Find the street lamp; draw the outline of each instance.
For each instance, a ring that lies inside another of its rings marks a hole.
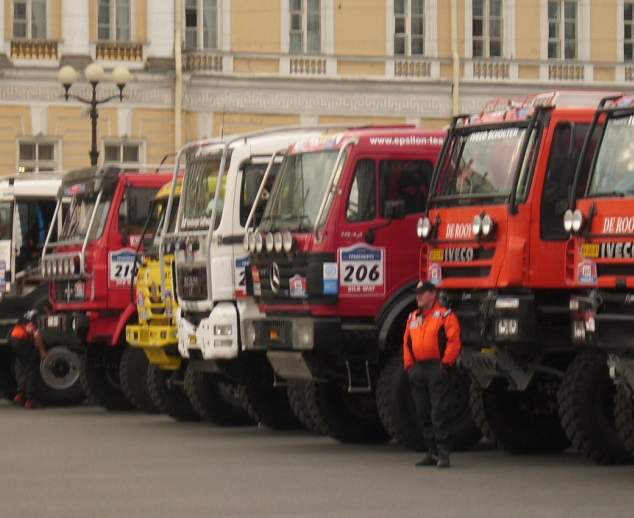
[[[102,99],[97,99],[97,85],[104,79],[105,75],[104,69],[99,65],[95,63],[90,63],[84,71],[84,75],[92,87],[92,98],[88,99],[70,93],[70,89],[72,85],[79,77],[78,73],[72,66],[65,66],[61,68],[58,74],[58,79],[64,88],[64,95],[66,102],[71,98],[90,106],[90,115],[92,126],[92,143],[89,155],[92,166],[97,166],[99,153],[97,146],[97,125],[98,117],[97,106],[108,102],[117,98],[122,102],[124,98],[123,91],[126,85],[131,80],[131,75],[127,67],[119,66],[112,71],[112,78],[119,90],[119,94],[110,96]]]

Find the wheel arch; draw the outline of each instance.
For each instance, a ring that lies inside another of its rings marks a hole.
[[[414,292],[415,282],[407,284],[385,303],[378,317],[379,333],[378,339],[379,351],[382,352],[388,351],[393,343],[401,344],[402,335],[404,331],[406,319],[408,314],[416,308],[416,297]]]

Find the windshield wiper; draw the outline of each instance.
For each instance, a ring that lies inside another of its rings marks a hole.
[[[467,200],[472,200],[491,199],[495,198],[508,197],[509,193],[495,193],[481,193],[461,194],[447,195],[435,196],[431,198],[430,202],[439,201]]]
[[[591,194],[586,197],[591,198],[598,198],[613,197],[617,197],[622,198],[628,195],[634,194],[634,191],[619,191],[613,190],[615,191],[610,191],[592,194]]]

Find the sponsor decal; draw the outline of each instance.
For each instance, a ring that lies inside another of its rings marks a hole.
[[[519,128],[509,128],[507,129],[497,129],[486,131],[481,131],[475,132],[470,134],[468,138],[468,142],[484,142],[498,140],[503,140],[512,139],[518,137],[519,133]]]
[[[585,260],[578,264],[578,279],[580,284],[597,284],[597,270],[596,265],[593,261],[589,260]]]
[[[612,242],[610,243],[601,243],[583,244],[581,248],[581,253],[584,258],[591,259],[601,258],[610,259],[634,259],[634,242]]]
[[[261,279],[260,272],[254,264],[251,268],[252,274],[253,284],[253,288],[254,296],[261,296],[262,291],[261,288]]]
[[[430,260],[434,262],[442,262],[444,259],[444,249],[432,249],[431,253],[430,254]]]
[[[6,282],[6,273],[7,269],[6,265],[6,261],[0,261],[0,292],[2,292],[6,291],[7,287]]]
[[[341,274],[339,280],[340,296],[383,296],[385,292],[385,276],[384,272],[385,258],[385,249],[362,244],[358,244],[350,247],[338,249],[339,267]]]
[[[324,295],[337,295],[339,290],[338,289],[339,282],[338,275],[338,267],[337,263],[333,262],[327,262],[323,264],[323,291]]]
[[[458,247],[460,248],[433,249],[431,253],[431,260],[435,262],[470,262],[475,260],[475,252],[474,248],[468,247]]]
[[[390,146],[398,146],[402,147],[407,146],[442,146],[444,139],[443,137],[431,136],[409,136],[393,137],[382,136],[378,137],[369,138],[370,145],[375,146],[385,145]]]
[[[589,243],[584,243],[581,247],[581,255],[585,258],[589,258],[591,259],[599,257],[600,249],[599,244]]]
[[[634,303],[634,294],[632,294],[628,293],[625,298],[624,304],[629,304]]]
[[[451,240],[452,239],[472,239],[472,223],[450,223],[446,225],[445,234],[445,239]]]
[[[246,288],[246,270],[250,264],[250,260],[249,256],[244,256],[235,260],[234,277],[235,288],[236,296],[246,296],[247,293]]]
[[[299,275],[295,275],[289,279],[289,290],[291,298],[306,298],[306,289],[307,283],[305,277]]]
[[[634,234],[634,216],[630,217],[605,217],[603,221],[602,232],[605,234]]]
[[[436,286],[440,285],[442,281],[442,269],[439,263],[431,263],[428,269],[428,278],[429,282],[430,282]]]
[[[129,285],[132,281],[132,275],[135,259],[135,250],[131,249],[122,249],[115,252],[109,252],[109,284],[112,286],[120,286]]]

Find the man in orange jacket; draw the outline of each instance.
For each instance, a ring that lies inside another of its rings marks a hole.
[[[450,371],[454,366],[461,351],[460,326],[457,315],[439,303],[435,286],[431,283],[418,283],[416,290],[416,297],[418,309],[409,315],[404,336],[403,352],[405,369],[408,374],[413,399],[428,452],[416,466],[435,465],[440,468],[450,467],[449,459],[451,442],[449,427],[449,409]]]

